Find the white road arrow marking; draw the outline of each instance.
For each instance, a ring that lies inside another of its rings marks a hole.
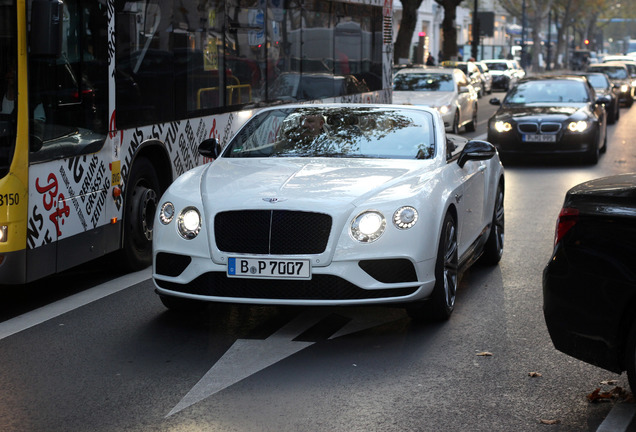
[[[315,342],[294,342],[293,339],[321,320],[323,315],[316,316],[307,314],[298,317],[284,326],[265,340],[238,339],[226,353],[203,377],[191,390],[170,412],[167,416],[168,417],[244,379],[313,344]]]
[[[225,354],[165,417],[169,417],[190,406],[306,348],[314,344],[315,342],[292,341],[297,337],[320,321],[333,311],[325,310],[320,312],[315,311],[303,314],[295,318],[265,340],[238,339]],[[357,316],[329,339],[360,331],[396,320],[390,314],[382,320],[374,319],[367,319]]]

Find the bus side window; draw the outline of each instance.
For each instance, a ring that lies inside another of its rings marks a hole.
[[[97,151],[104,143],[108,122],[108,92],[106,16],[106,5],[86,0],[65,0],[61,8],[63,27],[61,31],[60,51],[57,57],[49,50],[38,55],[38,51],[31,52],[29,63],[29,106],[32,161],[38,162]],[[34,33],[31,39],[31,44],[42,46],[42,42],[33,38],[47,36]]]

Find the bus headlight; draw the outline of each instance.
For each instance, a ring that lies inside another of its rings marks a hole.
[[[0,226],[0,243],[6,243],[8,240],[8,226]]]
[[[183,238],[188,239],[193,239],[199,234],[201,227],[201,217],[199,212],[196,208],[192,207],[188,207],[183,209],[179,215],[177,224],[179,233]]]
[[[356,240],[363,243],[370,243],[375,241],[380,238],[384,231],[386,226],[386,221],[383,215],[376,211],[365,211],[354,218],[354,219],[351,223],[350,230],[351,236]]]

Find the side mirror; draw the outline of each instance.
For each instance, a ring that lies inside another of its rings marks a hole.
[[[458,165],[463,168],[466,163],[471,160],[487,160],[492,158],[496,153],[496,148],[489,142],[478,140],[471,140],[466,143],[458,159]]]
[[[203,156],[208,158],[215,159],[220,155],[222,150],[220,144],[216,138],[210,138],[202,141],[198,147],[199,154]]]
[[[501,105],[501,100],[498,98],[491,98],[489,101],[490,104],[493,105]]]
[[[607,104],[611,103],[611,97],[608,95],[604,95],[597,97],[596,102],[596,103],[602,105],[609,105]]]

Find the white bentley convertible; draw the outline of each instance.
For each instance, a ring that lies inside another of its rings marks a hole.
[[[413,318],[447,319],[452,313],[461,272],[479,259],[486,264],[498,264],[503,252],[504,228],[504,172],[496,151],[491,144],[446,134],[441,117],[434,109],[393,105],[346,105],[295,105],[264,109],[249,120],[222,151],[216,139],[205,140],[198,149],[203,156],[215,158],[214,162],[196,168],[179,177],[162,197],[154,226],[153,277],[161,300],[169,309],[186,310],[211,302],[289,305],[356,305],[391,304],[405,307]]]

